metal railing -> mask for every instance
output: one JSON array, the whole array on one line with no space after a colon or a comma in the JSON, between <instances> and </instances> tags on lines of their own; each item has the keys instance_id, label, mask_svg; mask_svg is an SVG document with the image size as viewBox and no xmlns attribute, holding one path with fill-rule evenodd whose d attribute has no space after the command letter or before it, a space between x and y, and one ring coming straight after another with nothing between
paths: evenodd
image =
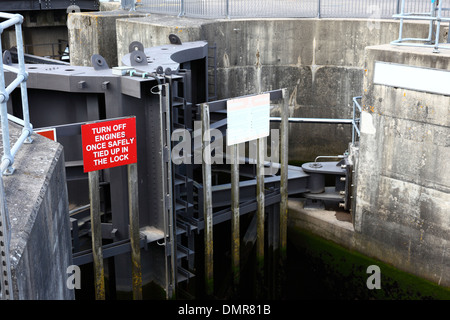
<instances>
[{"instance_id":1,"label":"metal railing","mask_svg":"<svg viewBox=\"0 0 450 320\"><path fill-rule=\"evenodd\" d=\"M354 145L358 137L359 140L360 134L360 116L362 109L358 101L362 99L360 95L352 99L353 103L352 118L350 119L323 118L296 118L292 117L288 118L288 123L302 123L325 124L341 124L352 125L352 144ZM281 122L281 117L270 117L270 121L276 123Z\"/></svg>"},{"instance_id":2,"label":"metal railing","mask_svg":"<svg viewBox=\"0 0 450 320\"><path fill-rule=\"evenodd\" d=\"M26 82L28 77L25 67L22 28L23 16L16 14L4 13L0 12L0 19L7 19L0 23L0 34L5 29L14 26L16 35L18 62L18 68L3 64L3 60L0 58L0 109L3 149L3 155L1 159L0 190L0 248L1 254L0 258L1 262L0 285L0 300L13 299L10 258L10 240L11 238L9 216L4 188L2 174L11 175L14 171L13 165L15 155L24 142L32 143L31 135L33 131L29 120L28 101ZM23 120L7 114L7 103L11 93L20 85L22 102ZM9 124L10 120L17 122L23 126L22 133L13 146L10 145ZM6 87L4 70L16 73L17 77ZM0 40L0 53L2 50L1 38Z\"/></svg>"},{"instance_id":3,"label":"metal railing","mask_svg":"<svg viewBox=\"0 0 450 320\"><path fill-rule=\"evenodd\" d=\"M15 25L17 47L18 63L18 69L9 65L4 65L2 60L0 60L0 111L2 131L3 153L0 167L2 174L12 174L14 171L13 164L16 153L24 142L32 143L31 134L34 132L30 123L28 104L28 99L26 83L28 75L25 69L24 51L22 31L22 27L23 17L18 14L0 13L0 18L8 19L0 24L0 32L9 27ZM20 85L22 104L23 120L19 119L8 114L7 109L7 104L10 94ZM9 132L9 121L11 120L23 125L22 133L14 145L11 147ZM16 73L17 77L7 86L5 84L5 77L4 72L5 70ZM0 52L2 49L2 45L0 40Z\"/></svg>"},{"instance_id":4,"label":"metal railing","mask_svg":"<svg viewBox=\"0 0 450 320\"><path fill-rule=\"evenodd\" d=\"M390 19L396 14L400 14L402 0L141 0L136 6L157 13L162 13L175 15L208 18L230 18L253 17L278 17L295 18L299 17L308 18L363 18L382 19L386 18ZM404 6L405 12L426 12L430 10L431 0L411 0ZM439 0L442 2L447 0ZM442 13L445 15L449 13Z\"/></svg>"},{"instance_id":5,"label":"metal railing","mask_svg":"<svg viewBox=\"0 0 450 320\"><path fill-rule=\"evenodd\" d=\"M430 47L434 48L434 53L438 53L440 48L450 49L450 46L441 44L439 42L441 22L450 22L450 17L444 17L445 11L450 11L450 7L443 7L445 0L428 0L429 6L428 10L419 12L415 11L407 11L406 0L402 0L400 13L392 17L400 19L399 36L398 40L392 41L390 44L411 46ZM422 20L429 21L429 32L427 38L403 38L403 28L405 19L408 20ZM433 32L435 36L434 43L433 40Z\"/></svg>"},{"instance_id":6,"label":"metal railing","mask_svg":"<svg viewBox=\"0 0 450 320\"><path fill-rule=\"evenodd\" d=\"M358 97L353 97L353 106L352 127L352 145L356 145L355 144L357 136L359 140L360 134L360 117L362 110L361 106L359 102L362 98L362 96L356 96ZM358 118L357 115L357 111L358 113Z\"/></svg>"}]
</instances>

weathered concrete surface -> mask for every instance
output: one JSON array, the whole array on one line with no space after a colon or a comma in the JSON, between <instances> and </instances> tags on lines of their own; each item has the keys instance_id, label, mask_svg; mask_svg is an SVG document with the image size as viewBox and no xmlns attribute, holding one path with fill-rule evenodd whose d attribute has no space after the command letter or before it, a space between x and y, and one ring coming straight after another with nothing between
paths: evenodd
<instances>
[{"instance_id":1,"label":"weathered concrete surface","mask_svg":"<svg viewBox=\"0 0 450 320\"><path fill-rule=\"evenodd\" d=\"M186 42L203 40L202 29L202 25L213 22L211 20L199 19L179 18L172 16L157 14L150 14L143 18L137 18L133 17L126 19L118 19L116 23L117 27L117 62L120 66L122 57L129 52L129 44L134 41L138 41L142 43L145 48L150 47L157 46L169 43L169 34L176 34L182 42Z\"/></svg>"},{"instance_id":2,"label":"weathered concrete surface","mask_svg":"<svg viewBox=\"0 0 450 320\"><path fill-rule=\"evenodd\" d=\"M398 21L389 20L371 21L364 19L226 19L212 20L153 14L137 10L134 14L121 10L97 13L78 13L70 15L68 23L72 65L90 65L91 54L98 53L105 57L110 67L121 64L121 59L129 50L129 43L139 41L146 47L168 44L168 34L177 34L183 42L205 40L217 47L218 86L217 99L223 99L286 87L291 96L291 117L349 118L351 114L352 98L361 95L364 71L364 50L366 46L388 43L398 38ZM290 158L299 161L312 161L317 155L335 155L344 153L351 138L350 125L330 125L292 124L290 130ZM429 24L418 22L406 22L403 37L426 37ZM441 37L446 38L447 27L442 27Z\"/></svg>"},{"instance_id":3,"label":"weathered concrete surface","mask_svg":"<svg viewBox=\"0 0 450 320\"><path fill-rule=\"evenodd\" d=\"M445 286L450 286L450 221L448 215L450 211L450 121L450 97L446 96L373 84L374 61L382 61L426 68L450 70L450 52L444 50L439 54L433 54L430 49L384 45L367 48L365 68L364 94L362 102L364 110L362 117L360 146L357 173L357 196L355 218L355 227L357 231L375 241L382 243L382 256L383 260L410 272Z\"/></svg>"},{"instance_id":4,"label":"weathered concrete surface","mask_svg":"<svg viewBox=\"0 0 450 320\"><path fill-rule=\"evenodd\" d=\"M124 10L113 10L115 11L87 12L70 13L67 22L69 37L70 57L72 65L87 66L92 66L91 61L92 54L99 54L104 57L107 63L110 68L117 66L116 20L120 18L146 16L146 13L132 12Z\"/></svg>"},{"instance_id":5,"label":"weathered concrete surface","mask_svg":"<svg viewBox=\"0 0 450 320\"><path fill-rule=\"evenodd\" d=\"M448 52L437 55L431 53L432 49L417 50L410 47L390 47L369 48L365 56L365 47L387 43L398 38L398 21L378 21L339 19L282 19L204 20L152 14L144 18L117 19L117 64L128 51L128 45L133 41L141 41L145 47L167 44L169 33L175 33L184 41L206 40L217 47L218 83L218 99L226 98L285 87L290 91L291 117L350 118L353 96L364 95L365 109L358 163L357 198L354 231L344 228L328 228L315 216L309 224L319 234L326 235L343 244L409 272L446 286L450 285L450 265L448 247L450 222L446 216L450 212L449 185L449 97L371 85L373 74L373 61L377 60L449 70ZM326 125L302 125L292 124L290 130L289 159L310 162L316 155L336 155L347 149L350 138L350 127ZM407 22L403 37L426 37L429 24L418 22ZM448 26L443 26L441 32L442 38L447 38Z\"/></svg>"},{"instance_id":6,"label":"weathered concrete surface","mask_svg":"<svg viewBox=\"0 0 450 320\"><path fill-rule=\"evenodd\" d=\"M448 264L448 260L442 259L437 262L444 273L439 272L437 275L428 276L427 273L430 266L433 262L418 262L415 252L407 253L400 250L395 250L395 245L389 241L394 237L390 235L387 241L379 237L375 238L369 234L355 232L352 223L344 220L339 216L347 214L337 211L313 209L305 209L302 201L298 199L289 199L288 226L288 237L291 232L294 234L299 230L304 230L337 244L351 251L360 253L366 256L383 262L391 265L396 268L417 276L431 281L444 287L450 287L448 283L448 277L445 273L444 263ZM405 268L405 264L418 264L413 268ZM419 268L423 268L422 272L417 272ZM383 269L380 270L383 278ZM427 250L424 245L423 250ZM379 227L379 231L383 227ZM415 273L413 269L417 269Z\"/></svg>"},{"instance_id":7,"label":"weathered concrete surface","mask_svg":"<svg viewBox=\"0 0 450 320\"><path fill-rule=\"evenodd\" d=\"M108 11L119 10L121 6L121 3L119 2L100 2L99 10L102 11Z\"/></svg>"},{"instance_id":8,"label":"weathered concrete surface","mask_svg":"<svg viewBox=\"0 0 450 320\"><path fill-rule=\"evenodd\" d=\"M184 41L206 40L211 45L217 45L218 87L217 98L222 99L286 87L291 96L291 117L351 118L352 97L361 95L364 71L364 48L369 45L388 43L398 37L398 21L378 21L339 19L255 19L209 20L168 16L153 14L145 18L117 19L117 51L119 59L128 52L128 45L133 41L141 41L145 47L167 44L169 33L175 33ZM350 126L332 125L291 124L289 158L301 161L310 161L319 155L335 155L344 153L351 138ZM407 23L404 36L425 37L428 31L426 23ZM447 34L443 29L442 36Z\"/></svg>"},{"instance_id":9,"label":"weathered concrete surface","mask_svg":"<svg viewBox=\"0 0 450 320\"><path fill-rule=\"evenodd\" d=\"M129 50L129 43L139 41L146 47L168 44L168 34L175 33L183 42L205 40L217 47L218 84L217 99L223 99L286 87L291 94L291 117L347 118L351 116L352 97L361 95L364 71L364 47L372 45L385 44L398 38L398 21L388 20L375 21L364 19L224 19L214 20L171 16L150 13L138 9L134 14L121 10L98 13L78 13L70 15L68 23L72 65L91 65L90 58L92 54L98 53L105 57L110 67L121 64L121 59ZM351 137L350 126L291 124L289 158L301 161L312 161L316 156L343 154ZM405 22L404 37L427 37L428 24L420 22ZM448 27L442 26L441 37L446 39Z\"/></svg>"},{"instance_id":10,"label":"weathered concrete surface","mask_svg":"<svg viewBox=\"0 0 450 320\"><path fill-rule=\"evenodd\" d=\"M16 155L14 166L16 170L12 176L3 176L11 227L11 244L10 249L13 287L15 299L41 299L45 300L64 299L74 299L74 291L67 288L66 283L68 276L67 267L72 264L71 241L71 235L68 212L68 206L63 149L61 145L46 138L33 134L34 143L23 145ZM10 122L11 140L13 144L21 132L21 128Z\"/></svg>"},{"instance_id":11,"label":"weathered concrete surface","mask_svg":"<svg viewBox=\"0 0 450 320\"><path fill-rule=\"evenodd\" d=\"M353 250L361 253L373 258L377 258L381 256L383 251L382 246L378 243L360 233L355 232L352 222L339 218L339 214L349 216L348 213L330 210L314 209L304 209L304 200L298 199L289 199L288 204L288 235L298 229L307 231L317 235L325 239L333 242L349 250Z\"/></svg>"},{"instance_id":12,"label":"weathered concrete surface","mask_svg":"<svg viewBox=\"0 0 450 320\"><path fill-rule=\"evenodd\" d=\"M345 118L351 117L351 98L364 94L363 103L365 107L357 180L357 201L354 230L349 222L344 226L333 223L328 215L302 214L299 224L329 239L444 286L450 286L450 264L448 251L450 222L447 215L450 211L449 186L449 97L414 92L407 90L375 86L371 83L374 60L393 62L432 68L449 69L448 51L438 55L431 54L432 49L419 50L408 47L371 47L364 53L367 46L389 43L398 37L398 21L380 21L378 26L367 20L323 19L276 19L210 20L182 18L152 14L144 18L116 19L117 48L116 65L124 54L128 53L128 45L133 41L140 41L147 47L167 44L169 33L175 33L184 41L206 40L212 45L217 44L218 82L218 99L286 87L290 90L292 106L290 116L301 117ZM294 125L290 127L290 160L311 161L316 155L332 155L347 149L350 138L350 127L325 125ZM425 37L428 31L427 23L408 22L404 36ZM447 27L443 27L441 37L447 37Z\"/></svg>"}]
</instances>

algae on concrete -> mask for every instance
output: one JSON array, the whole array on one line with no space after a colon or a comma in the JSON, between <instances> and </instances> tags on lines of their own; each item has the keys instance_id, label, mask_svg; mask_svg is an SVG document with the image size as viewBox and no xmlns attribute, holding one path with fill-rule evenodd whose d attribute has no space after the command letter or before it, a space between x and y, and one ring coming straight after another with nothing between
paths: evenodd
<instances>
[{"instance_id":1,"label":"algae on concrete","mask_svg":"<svg viewBox=\"0 0 450 320\"><path fill-rule=\"evenodd\" d=\"M348 250L337 244L304 230L296 229L290 229L288 247L288 273L289 285L287 289L288 299L334 299L357 300L450 300L450 289L438 285L429 281L399 270L392 266L352 250ZM367 273L367 268L372 265L377 265L381 271L381 289L368 289L366 282L371 273Z\"/></svg>"}]
</instances>

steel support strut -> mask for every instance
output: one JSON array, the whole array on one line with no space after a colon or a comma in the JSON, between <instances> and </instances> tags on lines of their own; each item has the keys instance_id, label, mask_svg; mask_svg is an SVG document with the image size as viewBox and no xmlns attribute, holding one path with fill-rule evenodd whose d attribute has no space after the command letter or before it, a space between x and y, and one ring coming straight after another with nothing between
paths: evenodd
<instances>
[{"instance_id":1,"label":"steel support strut","mask_svg":"<svg viewBox=\"0 0 450 320\"><path fill-rule=\"evenodd\" d=\"M138 185L137 163L127 164L128 174L128 183L129 205L130 233L132 265L132 282L133 296L134 300L142 300L142 276L141 267L140 244L139 221Z\"/></svg>"}]
</instances>

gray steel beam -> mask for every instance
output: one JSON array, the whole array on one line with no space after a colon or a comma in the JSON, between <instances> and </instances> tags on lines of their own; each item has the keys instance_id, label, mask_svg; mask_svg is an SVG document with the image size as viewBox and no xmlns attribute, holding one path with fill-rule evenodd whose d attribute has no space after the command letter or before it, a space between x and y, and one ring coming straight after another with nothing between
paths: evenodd
<instances>
[{"instance_id":1,"label":"gray steel beam","mask_svg":"<svg viewBox=\"0 0 450 320\"><path fill-rule=\"evenodd\" d=\"M99 70L89 67L37 65L29 65L27 70L29 74L28 87L33 98L31 118L35 128L46 126L55 127L59 141L65 145L65 152L76 149L68 160L68 171L74 172L74 180L87 175L82 172L81 150L74 140L65 140L72 136L80 137L80 126L84 121L97 120L103 118L112 119L135 114L137 123L139 182L139 219L140 227L152 226L159 230L164 230L164 222L161 214L163 198L159 189L163 182L163 168L161 167L165 154L160 138L163 127L159 120L160 118L158 81L169 82L176 79L185 86L183 92L177 93L188 102L192 102L196 88L191 70L181 70L179 75L165 75L157 79L115 75L111 69ZM117 229L112 245L103 246L103 258L115 257L117 278L128 278L131 273L130 262L130 246L127 211L128 211L127 177L126 168L119 168L104 170L104 182L109 183L111 202L111 228ZM240 202L239 216L257 210L256 195L256 181L248 170L249 165L243 165L240 173L249 176L251 180L239 182ZM287 191L289 195L308 192L310 175L298 167L288 166L287 178L289 182ZM264 177L266 207L280 202L280 176L273 175ZM229 205L231 201L231 184L223 184L211 187L213 209ZM220 119L226 115L226 100L209 102L210 110L219 121L211 123L211 128L226 129L226 119ZM183 234L195 229L204 230L204 218L196 219L191 214L185 217L180 215L180 223L183 218L190 226L179 231L178 235ZM231 220L231 210L222 210L213 213L213 224ZM74 254L74 263L82 264L92 260L92 251ZM179 122L190 129L189 125L199 114L194 105L191 119L187 118ZM283 90L269 91L271 100L283 101ZM199 188L199 203L203 197L203 186L191 181ZM141 238L139 247L143 248L147 241ZM142 258L148 259L150 254L144 251ZM199 204L199 213L203 213L202 204ZM191 110L190 106L179 112ZM163 98L171 102L168 95ZM77 121L66 126L62 124ZM166 250L175 249L174 245ZM172 250L171 257L175 256Z\"/></svg>"},{"instance_id":2,"label":"gray steel beam","mask_svg":"<svg viewBox=\"0 0 450 320\"><path fill-rule=\"evenodd\" d=\"M308 182L309 174L304 173L303 171L295 170L290 170L288 174L289 179L288 194L298 194L309 191ZM212 186L213 202L213 207L219 207L227 205L231 202L231 183ZM239 182L240 198L241 201L245 201L251 199L256 199L256 180L248 180ZM265 177L264 181L266 188L280 189L280 176L271 176L269 177Z\"/></svg>"},{"instance_id":3,"label":"gray steel beam","mask_svg":"<svg viewBox=\"0 0 450 320\"><path fill-rule=\"evenodd\" d=\"M213 213L213 223L214 225L225 222L230 220L232 213L231 208L230 208L219 211ZM239 212L241 216L257 210L257 203L253 200L240 203L240 208ZM279 192L270 192L265 195L265 206L268 206L279 203L281 198ZM203 220L191 219L191 223L195 224L197 231L204 230L204 225L205 225Z\"/></svg>"},{"instance_id":4,"label":"gray steel beam","mask_svg":"<svg viewBox=\"0 0 450 320\"><path fill-rule=\"evenodd\" d=\"M105 259L131 252L131 243L130 239L126 239L102 246L103 252L103 258ZM73 264L78 265L82 265L93 262L93 257L91 249L78 252L73 254ZM146 248L147 244L147 239L141 236L139 243L140 249Z\"/></svg>"}]
</instances>

